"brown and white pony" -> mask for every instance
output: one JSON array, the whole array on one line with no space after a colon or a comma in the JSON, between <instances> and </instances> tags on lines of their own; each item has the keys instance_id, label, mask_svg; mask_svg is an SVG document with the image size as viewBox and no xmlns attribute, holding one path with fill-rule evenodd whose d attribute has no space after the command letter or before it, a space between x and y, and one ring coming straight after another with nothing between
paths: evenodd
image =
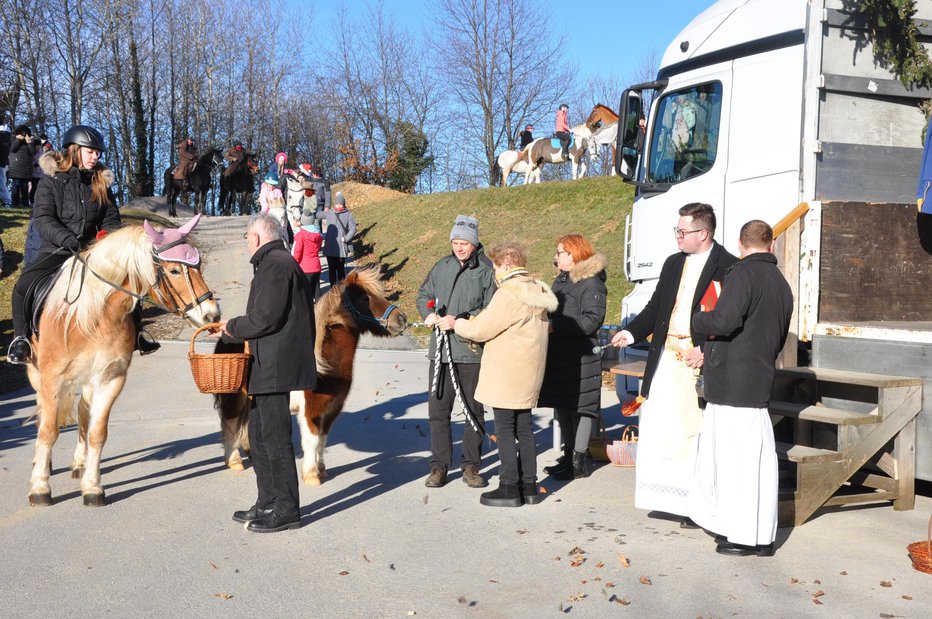
<instances>
[{"instance_id":1,"label":"brown and white pony","mask_svg":"<svg viewBox=\"0 0 932 619\"><path fill-rule=\"evenodd\" d=\"M306 484L317 485L327 476L323 455L328 435L348 396L353 378L353 364L360 337L365 332L382 337L399 336L407 326L407 317L387 299L377 266L351 272L344 281L332 288L317 303L315 308L316 328L315 352L318 374L318 387L316 391L300 391L291 393L291 410L297 414L303 449L302 476ZM243 470L240 448L245 452L249 450L247 431L249 402L244 392L216 396L215 403L220 414L225 463L233 470Z\"/></svg>"},{"instance_id":2,"label":"brown and white pony","mask_svg":"<svg viewBox=\"0 0 932 619\"><path fill-rule=\"evenodd\" d=\"M76 390L82 393L77 407L78 439L71 466L72 478L80 478L84 505L101 507L106 501L100 478L101 453L107 438L110 409L123 388L135 346L136 332L131 313L142 297L149 296L157 300L160 305L199 326L219 320L220 308L200 274L197 252L183 239L197 223L199 215L180 229L158 232L149 225L124 227L106 236L78 258L72 257L63 266L62 274L50 292L38 324L40 337L32 336L33 361L27 368L29 379L36 392L38 430L29 493L29 504L36 506L52 505L49 481L51 470L51 450L59 435L59 427L74 423L74 401ZM168 255L181 257L180 261L166 259Z\"/></svg>"},{"instance_id":3,"label":"brown and white pony","mask_svg":"<svg viewBox=\"0 0 932 619\"><path fill-rule=\"evenodd\" d=\"M529 165L525 177L525 185L535 179L539 184L540 180L540 168L546 163L558 164L568 161L563 156L561 147L554 147L551 143L551 138L538 138L525 149L524 154L527 158ZM584 157L588 149L591 132L585 125L578 125L571 130L574 136L574 142L568 150L569 160L572 164L572 180L585 176L587 167Z\"/></svg>"}]
</instances>

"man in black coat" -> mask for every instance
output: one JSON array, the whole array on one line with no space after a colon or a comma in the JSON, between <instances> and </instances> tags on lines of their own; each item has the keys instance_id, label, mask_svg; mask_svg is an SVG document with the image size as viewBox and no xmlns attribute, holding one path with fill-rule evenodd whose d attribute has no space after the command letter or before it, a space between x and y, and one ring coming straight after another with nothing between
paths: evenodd
<instances>
[{"instance_id":1,"label":"man in black coat","mask_svg":"<svg viewBox=\"0 0 932 619\"><path fill-rule=\"evenodd\" d=\"M772 425L768 410L775 372L775 362L786 340L794 303L790 287L777 267L777 260L773 253L773 230L764 221L752 220L742 227L738 244L742 259L727 271L720 299L713 311L696 313L692 320L695 331L706 336L704 366L706 408L700 437L695 482L689 498L689 513L699 525L726 538L718 542L717 552L721 554L771 556L777 527L778 472Z\"/></svg>"},{"instance_id":2,"label":"man in black coat","mask_svg":"<svg viewBox=\"0 0 932 619\"><path fill-rule=\"evenodd\" d=\"M701 345L705 339L691 326L690 317L699 310L704 297L719 288L726 269L737 260L714 240L716 221L714 210L709 204L693 203L681 207L675 233L679 252L670 256L663 265L657 286L647 306L613 338L615 346L627 346L643 340L652 334L641 394L646 399L640 415L635 504L639 508L680 515L682 528L695 526L686 518L688 493L691 484L702 416L696 394L694 373L701 362Z\"/></svg>"},{"instance_id":3,"label":"man in black coat","mask_svg":"<svg viewBox=\"0 0 932 619\"><path fill-rule=\"evenodd\" d=\"M298 482L292 438L292 426L289 405L290 391L317 389L317 372L314 352L315 332L314 314L308 282L297 263L283 245L281 224L265 213L250 216L246 235L254 272L245 315L231 319L222 324L223 334L241 340L248 340L252 357L248 391L252 398L248 429L251 456L256 474L258 497L252 508L234 513L233 520L245 523L247 530L254 532L273 532L300 527Z\"/></svg>"}]
</instances>

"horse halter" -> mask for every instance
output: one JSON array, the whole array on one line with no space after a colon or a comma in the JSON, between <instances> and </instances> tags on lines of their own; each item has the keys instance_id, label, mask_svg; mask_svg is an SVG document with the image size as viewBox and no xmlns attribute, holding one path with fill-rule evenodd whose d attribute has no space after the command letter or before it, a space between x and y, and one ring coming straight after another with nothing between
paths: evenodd
<instances>
[{"instance_id":1,"label":"horse halter","mask_svg":"<svg viewBox=\"0 0 932 619\"><path fill-rule=\"evenodd\" d=\"M196 264L189 264L179 260L162 259L159 254L175 246L186 244L186 238L183 237L159 247L153 247L152 251L153 261L156 267L156 281L151 289L163 308L169 311L183 316L206 300L213 299L214 295L209 288L203 295L197 296L190 273L190 268L199 269L201 263L199 255ZM182 307L175 299L183 299L177 288L172 285L171 280L165 273L164 264L169 262L181 265L190 296L193 300ZM162 283L167 288L168 292L167 298L161 291Z\"/></svg>"},{"instance_id":2,"label":"horse halter","mask_svg":"<svg viewBox=\"0 0 932 619\"><path fill-rule=\"evenodd\" d=\"M358 322L368 322L380 325L382 327L387 329L388 325L388 320L392 312L396 311L400 311L396 304L390 304L379 319L372 316L363 314L356 308L346 293L345 285L341 291L341 298L345 308L354 318Z\"/></svg>"}]
</instances>

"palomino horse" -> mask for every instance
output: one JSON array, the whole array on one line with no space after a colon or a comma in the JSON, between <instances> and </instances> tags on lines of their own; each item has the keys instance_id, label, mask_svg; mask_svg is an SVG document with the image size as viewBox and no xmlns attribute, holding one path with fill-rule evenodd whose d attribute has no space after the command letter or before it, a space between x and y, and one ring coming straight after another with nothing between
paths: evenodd
<instances>
[{"instance_id":1,"label":"palomino horse","mask_svg":"<svg viewBox=\"0 0 932 619\"><path fill-rule=\"evenodd\" d=\"M402 333L407 325L406 315L388 301L376 267L352 271L344 281L331 288L318 302L315 308L316 330L315 352L318 374L318 387L316 391L296 392L291 393L291 408L298 416L303 451L302 476L306 484L319 485L326 472L323 455L330 429L341 411L352 384L354 359L361 333L367 332L381 337L396 336ZM247 428L249 405L246 393L216 395L215 403L220 413L225 463L233 470L243 470L239 447L248 452ZM216 351L230 352L230 345L220 342Z\"/></svg>"},{"instance_id":2,"label":"palomino horse","mask_svg":"<svg viewBox=\"0 0 932 619\"><path fill-rule=\"evenodd\" d=\"M529 170L526 153L528 149L524 149L524 151L510 150L505 150L497 157L496 168L496 174L498 174L500 179L500 185L503 187L507 185L507 180L511 173L522 174L527 174ZM535 172L536 182L540 182L539 176L540 172L538 168Z\"/></svg>"},{"instance_id":3,"label":"palomino horse","mask_svg":"<svg viewBox=\"0 0 932 619\"><path fill-rule=\"evenodd\" d=\"M181 228L158 232L148 224L121 228L94 244L88 251L65 262L59 278L49 294L39 321L39 337L33 336L34 359L27 368L29 379L36 392L38 430L29 493L29 504L37 506L52 505L49 481L51 470L51 450L59 435L59 427L74 422L74 398L76 390L80 390L81 397L77 407L77 443L71 467L73 479L79 478L85 506L100 506L106 503L100 477L101 453L108 435L108 420L112 405L122 391L134 349L136 332L131 314L137 302L149 295L166 309L200 325L217 321L221 310L200 274L198 252L184 240L199 220L197 215Z\"/></svg>"},{"instance_id":4,"label":"palomino horse","mask_svg":"<svg viewBox=\"0 0 932 619\"><path fill-rule=\"evenodd\" d=\"M592 137L590 145L590 157L592 165L595 166L600 157L603 146L609 146L611 150L610 162L614 162L614 155L618 117L611 109L597 102L585 123L592 133ZM615 176L615 165L610 165L610 175Z\"/></svg>"},{"instance_id":5,"label":"palomino horse","mask_svg":"<svg viewBox=\"0 0 932 619\"><path fill-rule=\"evenodd\" d=\"M525 155L528 159L529 168L525 175L525 185L536 176L536 182L540 182L540 168L546 163L560 164L567 161L563 156L562 148L558 146L553 146L550 138L540 138L531 143L525 150ZM572 129L574 140L568 150L570 160L572 164L572 178L575 180L584 176L587 168L583 158L587 151L591 132L585 125L580 125Z\"/></svg>"},{"instance_id":6,"label":"palomino horse","mask_svg":"<svg viewBox=\"0 0 932 619\"><path fill-rule=\"evenodd\" d=\"M173 177L173 168L168 168L164 174L164 189L170 217L177 217L176 202L181 192L194 192L195 196L194 204L195 208L195 214L205 213L206 197L211 186L213 169L223 161L222 152L219 148L212 148L198 159L193 169L187 177L187 184L182 188L182 182Z\"/></svg>"},{"instance_id":7,"label":"palomino horse","mask_svg":"<svg viewBox=\"0 0 932 619\"><path fill-rule=\"evenodd\" d=\"M219 211L224 215L230 215L235 205L238 209L238 215L246 215L251 214L256 186L255 177L258 170L255 153L247 153L244 164L240 169L229 175L221 174L220 187Z\"/></svg>"}]
</instances>

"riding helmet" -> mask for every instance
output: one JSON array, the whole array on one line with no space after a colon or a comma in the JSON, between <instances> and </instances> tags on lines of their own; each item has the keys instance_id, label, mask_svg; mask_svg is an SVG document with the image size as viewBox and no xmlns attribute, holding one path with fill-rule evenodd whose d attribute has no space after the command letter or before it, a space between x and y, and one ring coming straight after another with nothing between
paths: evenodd
<instances>
[{"instance_id":1,"label":"riding helmet","mask_svg":"<svg viewBox=\"0 0 932 619\"><path fill-rule=\"evenodd\" d=\"M566 104L564 103L560 105L559 109L569 109L569 106Z\"/></svg>"},{"instance_id":2,"label":"riding helmet","mask_svg":"<svg viewBox=\"0 0 932 619\"><path fill-rule=\"evenodd\" d=\"M242 147L242 142L238 140L235 140L233 144L235 148L236 147Z\"/></svg>"},{"instance_id":3,"label":"riding helmet","mask_svg":"<svg viewBox=\"0 0 932 619\"><path fill-rule=\"evenodd\" d=\"M71 144L88 147L102 152L106 152L107 148L102 135L99 131L89 126L83 125L75 125L66 131L63 138L63 147L67 148Z\"/></svg>"}]
</instances>

